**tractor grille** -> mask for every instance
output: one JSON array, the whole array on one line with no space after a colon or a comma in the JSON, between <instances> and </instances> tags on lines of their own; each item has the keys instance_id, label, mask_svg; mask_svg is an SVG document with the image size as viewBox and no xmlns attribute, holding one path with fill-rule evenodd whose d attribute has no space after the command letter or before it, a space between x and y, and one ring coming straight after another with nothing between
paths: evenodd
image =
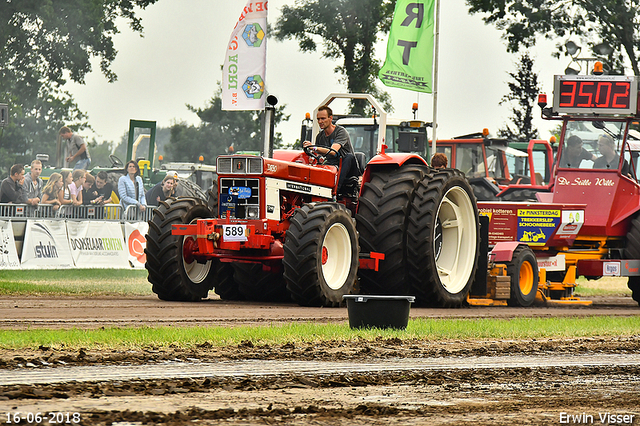
<instances>
[{"instance_id":1,"label":"tractor grille","mask_svg":"<svg viewBox=\"0 0 640 426\"><path fill-rule=\"evenodd\" d=\"M235 218L240 219L260 219L260 213L259 209L260 203L259 179L226 178L220 178L220 198L226 194L237 192L239 193L235 210Z\"/></svg>"},{"instance_id":2,"label":"tractor grille","mask_svg":"<svg viewBox=\"0 0 640 426\"><path fill-rule=\"evenodd\" d=\"M263 161L262 157L250 156L252 157L230 156L228 157L220 156L217 161L217 174L262 174L263 170Z\"/></svg>"}]
</instances>

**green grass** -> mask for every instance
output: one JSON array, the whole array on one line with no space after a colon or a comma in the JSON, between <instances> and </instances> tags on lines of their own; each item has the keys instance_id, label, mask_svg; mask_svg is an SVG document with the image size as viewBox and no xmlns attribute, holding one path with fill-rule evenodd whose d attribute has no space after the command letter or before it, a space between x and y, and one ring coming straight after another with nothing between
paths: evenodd
<instances>
[{"instance_id":1,"label":"green grass","mask_svg":"<svg viewBox=\"0 0 640 426\"><path fill-rule=\"evenodd\" d=\"M72 269L70 270L30 270L18 271L10 270L2 271L0 278L0 295L33 295L46 294L91 296L96 295L145 295L152 294L151 286L147 280L147 270L95 269Z\"/></svg>"},{"instance_id":2,"label":"green grass","mask_svg":"<svg viewBox=\"0 0 640 426\"><path fill-rule=\"evenodd\" d=\"M0 330L0 348L36 348L40 346L98 348L102 347L122 348L175 345L185 347L206 343L216 346L237 345L244 341L250 341L255 344L282 344L290 342L319 342L327 340L344 341L374 340L379 337L437 341L441 340L526 339L604 336L638 336L640 328L640 317L607 317L600 316L581 318L533 318L499 319L411 319L406 330L353 330L346 324L324 324L302 323L253 327L247 326L230 328L224 327L205 327L175 328L167 327L111 328L91 330L46 330L38 329L22 331Z\"/></svg>"},{"instance_id":3,"label":"green grass","mask_svg":"<svg viewBox=\"0 0 640 426\"><path fill-rule=\"evenodd\" d=\"M578 285L575 290L575 294L582 297L599 296L632 295L627 285L628 278L624 277L604 277L597 280L588 280L584 277L580 277L576 281Z\"/></svg>"}]
</instances>

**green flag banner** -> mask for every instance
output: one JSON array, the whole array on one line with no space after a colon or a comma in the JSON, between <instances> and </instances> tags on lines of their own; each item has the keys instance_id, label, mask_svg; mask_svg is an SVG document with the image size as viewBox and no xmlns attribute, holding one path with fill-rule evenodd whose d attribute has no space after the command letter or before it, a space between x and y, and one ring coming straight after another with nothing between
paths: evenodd
<instances>
[{"instance_id":1,"label":"green flag banner","mask_svg":"<svg viewBox=\"0 0 640 426\"><path fill-rule=\"evenodd\" d=\"M435 0L397 0L387 46L387 54L385 62L379 73L380 80L387 86L396 87L419 92L432 93L432 78L434 35L434 6Z\"/></svg>"}]
</instances>

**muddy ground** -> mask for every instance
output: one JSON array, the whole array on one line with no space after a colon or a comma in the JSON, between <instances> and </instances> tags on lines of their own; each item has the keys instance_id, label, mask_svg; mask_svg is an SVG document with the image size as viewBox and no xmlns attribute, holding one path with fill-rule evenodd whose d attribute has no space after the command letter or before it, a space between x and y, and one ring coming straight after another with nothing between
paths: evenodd
<instances>
[{"instance_id":1,"label":"muddy ground","mask_svg":"<svg viewBox=\"0 0 640 426\"><path fill-rule=\"evenodd\" d=\"M640 424L640 364L593 363L541 365L524 361L519 366L495 364L466 368L452 368L452 360L473 360L480 356L502 360L512 356L528 361L547 356L565 357L625 355L640 353L640 329L637 336L620 338L556 339L513 341L455 341L429 342L405 339L304 344L262 345L248 342L232 347L220 348L205 344L192 348L154 347L101 351L45 347L18 351L0 350L0 373L70 368L76 366L163 365L167 363L213 363L242 360L263 360L267 363L283 360L318 361L318 371L258 376L178 378L143 380L76 382L73 376L63 383L0 385L0 422L7 425L7 414L44 413L43 425L62 419L65 424L104 425L162 424L167 425L324 424L359 425L483 425ZM290 305L236 304L213 300L195 304L168 303L149 297L83 299L79 298L1 297L0 302L0 327L4 329L94 327L140 324L184 325L220 325L282 323L300 321L347 322L347 309L309 309ZM411 317L491 317L616 315L633 316L640 314L640 309L629 297L596 298L590 307L542 307L526 309L475 307L456 310L411 309ZM344 361L355 365L400 359L433 359L442 360L438 368L425 370L323 374L323 361Z\"/></svg>"}]
</instances>

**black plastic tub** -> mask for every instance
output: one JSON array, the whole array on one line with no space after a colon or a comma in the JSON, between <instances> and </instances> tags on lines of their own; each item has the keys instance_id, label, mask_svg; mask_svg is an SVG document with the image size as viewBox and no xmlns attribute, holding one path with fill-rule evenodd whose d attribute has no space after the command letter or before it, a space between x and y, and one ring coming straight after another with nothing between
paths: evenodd
<instances>
[{"instance_id":1,"label":"black plastic tub","mask_svg":"<svg viewBox=\"0 0 640 426\"><path fill-rule=\"evenodd\" d=\"M355 328L406 329L408 322L410 306L415 300L415 296L373 295L344 295L343 298L346 302L348 311L349 322L350 328Z\"/></svg>"}]
</instances>

